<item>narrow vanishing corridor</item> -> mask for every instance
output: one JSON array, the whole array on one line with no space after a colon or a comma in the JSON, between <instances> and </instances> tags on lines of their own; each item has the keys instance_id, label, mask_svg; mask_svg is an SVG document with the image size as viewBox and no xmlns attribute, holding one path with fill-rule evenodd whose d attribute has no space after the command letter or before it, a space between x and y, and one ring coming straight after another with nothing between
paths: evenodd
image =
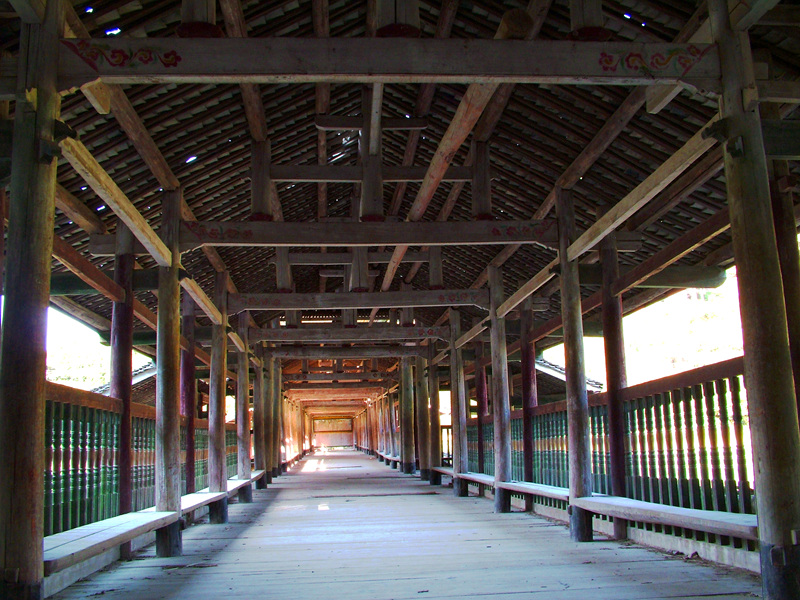
<instances>
[{"instance_id":1,"label":"narrow vanishing corridor","mask_svg":"<svg viewBox=\"0 0 800 600\"><path fill-rule=\"evenodd\" d=\"M105 600L240 598L291 598L295 600L356 600L440 598L501 598L505 600L528 598L613 600L663 598L759 598L761 583L752 575L656 552L632 545L601 541L584 544L571 543L566 527L525 513L493 514L491 503L478 497L453 498L451 488L431 486L417 478L401 474L357 451L330 451L309 455L267 489L255 491L253 504L231 504L229 525L196 524L183 532L183 557L159 559L151 546L130 562L118 563L54 596L60 600L101 597Z\"/></svg>"}]
</instances>

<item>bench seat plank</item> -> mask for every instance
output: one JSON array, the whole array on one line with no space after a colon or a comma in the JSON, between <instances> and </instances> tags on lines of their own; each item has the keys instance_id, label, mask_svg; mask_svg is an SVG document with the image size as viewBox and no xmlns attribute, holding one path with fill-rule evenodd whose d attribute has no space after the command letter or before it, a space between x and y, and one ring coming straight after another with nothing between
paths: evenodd
<instances>
[{"instance_id":1,"label":"bench seat plank","mask_svg":"<svg viewBox=\"0 0 800 600\"><path fill-rule=\"evenodd\" d=\"M494 477L492 476L479 473L469 472L464 473L460 473L454 476L460 479L464 479L470 481L480 484L492 487L494 486Z\"/></svg>"},{"instance_id":2,"label":"bench seat plank","mask_svg":"<svg viewBox=\"0 0 800 600\"><path fill-rule=\"evenodd\" d=\"M130 513L64 532L71 535L56 534L45 538L44 561L44 575L46 576L90 558L144 534L174 523L180 518L177 512L153 512ZM100 528L95 527L100 524L104 526Z\"/></svg>"},{"instance_id":3,"label":"bench seat plank","mask_svg":"<svg viewBox=\"0 0 800 600\"><path fill-rule=\"evenodd\" d=\"M558 500L569 501L569 490L566 488L528 482L510 481L512 482L497 482L495 486L512 492L534 495Z\"/></svg>"},{"instance_id":4,"label":"bench seat plank","mask_svg":"<svg viewBox=\"0 0 800 600\"><path fill-rule=\"evenodd\" d=\"M636 521L669 525L718 534L753 540L757 540L757 519L756 515L712 511L677 507L612 496L595 496L590 498L584 497L573 499L572 504L594 513Z\"/></svg>"},{"instance_id":5,"label":"bench seat plank","mask_svg":"<svg viewBox=\"0 0 800 600\"><path fill-rule=\"evenodd\" d=\"M446 467L440 466L438 467L432 467L432 471L439 473L446 476L453 477L453 468L449 467Z\"/></svg>"}]
</instances>

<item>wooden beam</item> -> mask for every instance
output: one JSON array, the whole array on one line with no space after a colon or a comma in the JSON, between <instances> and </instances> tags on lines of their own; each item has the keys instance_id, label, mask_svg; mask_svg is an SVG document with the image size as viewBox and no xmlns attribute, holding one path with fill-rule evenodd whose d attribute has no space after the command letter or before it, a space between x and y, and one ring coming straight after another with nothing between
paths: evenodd
<instances>
[{"instance_id":1,"label":"wooden beam","mask_svg":"<svg viewBox=\"0 0 800 600\"><path fill-rule=\"evenodd\" d=\"M315 125L318 130L323 131L361 131L364 124L363 118L359 116L344 116L336 115L318 114L315 118ZM410 118L385 118L381 120L381 131L387 131L410 130L422 130L428 128L428 119L424 117L414 117Z\"/></svg>"},{"instance_id":2,"label":"wooden beam","mask_svg":"<svg viewBox=\"0 0 800 600\"><path fill-rule=\"evenodd\" d=\"M348 265L353 263L353 254L350 252L341 252L319 253L315 252L301 253L293 253L289 252L288 261L290 265ZM388 263L392 257L392 252L368 252L366 261L370 264L375 264ZM428 252L409 252L405 258L404 262L428 262Z\"/></svg>"},{"instance_id":3,"label":"wooden beam","mask_svg":"<svg viewBox=\"0 0 800 600\"><path fill-rule=\"evenodd\" d=\"M652 85L659 83L686 84L705 89L718 90L719 64L716 48L709 44L636 43L626 42L589 42L461 39L455 40L395 38L278 38L243 39L109 38L75 41L67 39L61 41L59 73L59 89L69 89L99 78L106 83L124 84L215 83L305 83L318 82L341 83L481 83L494 89L502 82L549 84ZM513 28L517 37L525 38L532 20L520 9L512 17L516 22L503 24ZM112 64L105 57L120 53L134 58L121 64ZM625 60L634 55L646 68L630 67ZM157 57L145 64L138 56ZM667 62L663 56L675 57Z\"/></svg>"},{"instance_id":4,"label":"wooden beam","mask_svg":"<svg viewBox=\"0 0 800 600\"><path fill-rule=\"evenodd\" d=\"M351 381L359 381L366 382L373 380L396 379L398 374L382 371L366 371L362 372L326 373L284 373L282 377L283 382L318 382L331 383Z\"/></svg>"},{"instance_id":5,"label":"wooden beam","mask_svg":"<svg viewBox=\"0 0 800 600\"><path fill-rule=\"evenodd\" d=\"M361 166L315 165L273 165L269 167L270 178L276 182L293 182L297 183L310 182L324 182L329 183L346 182L357 183L363 181L363 170ZM424 167L382 165L381 170L381 177L384 182L404 182L423 181L426 171ZM471 177L471 169L464 167L449 167L442 179L446 181L469 181Z\"/></svg>"},{"instance_id":6,"label":"wooden beam","mask_svg":"<svg viewBox=\"0 0 800 600\"><path fill-rule=\"evenodd\" d=\"M55 200L57 208L85 231L90 234L103 234L107 233L107 228L96 212L91 210L81 201L59 184L57 183Z\"/></svg>"},{"instance_id":7,"label":"wooden beam","mask_svg":"<svg viewBox=\"0 0 800 600\"><path fill-rule=\"evenodd\" d=\"M760 102L768 102L794 104L800 103L800 81L768 80L770 81L758 81L757 85L758 89L758 94Z\"/></svg>"},{"instance_id":8,"label":"wooden beam","mask_svg":"<svg viewBox=\"0 0 800 600\"><path fill-rule=\"evenodd\" d=\"M326 223L290 223L214 221L204 222L184 222L181 235L182 247L208 245L212 246L337 247L356 247L386 245L485 245L515 243L536 243L551 247L556 243L554 220L540 221L488 221L466 222L405 222L401 223L379 222L352 222L338 223L334 228Z\"/></svg>"},{"instance_id":9,"label":"wooden beam","mask_svg":"<svg viewBox=\"0 0 800 600\"><path fill-rule=\"evenodd\" d=\"M762 120L762 133L764 140L764 148L767 158L777 160L796 160L800 159L800 125L797 121L781 120Z\"/></svg>"},{"instance_id":10,"label":"wooden beam","mask_svg":"<svg viewBox=\"0 0 800 600\"><path fill-rule=\"evenodd\" d=\"M605 214L593 225L572 243L568 251L568 260L573 261L596 246L604 236L615 229L659 193L705 152L715 144L716 140L707 135L708 128L720 118L716 115L697 133L641 183Z\"/></svg>"},{"instance_id":11,"label":"wooden beam","mask_svg":"<svg viewBox=\"0 0 800 600\"><path fill-rule=\"evenodd\" d=\"M392 358L397 358L403 356L416 356L423 350L416 346L403 346L395 345L389 346L345 347L289 346L268 349L268 354L272 357L278 359L305 359L316 360L349 359Z\"/></svg>"},{"instance_id":12,"label":"wooden beam","mask_svg":"<svg viewBox=\"0 0 800 600\"><path fill-rule=\"evenodd\" d=\"M101 293L96 286L104 284L99 281L86 283L85 279L79 275L72 273L51 273L50 296L61 295L79 295ZM158 289L158 269L139 269L134 271L132 285L134 291L150 291ZM62 241L59 244L59 253L63 256L69 245ZM113 271L100 271L109 278L113 277ZM187 276L186 271L180 270L178 275L181 279ZM81 261L81 270L90 263ZM79 266L72 261L72 265L71 271ZM64 255L64 260L71 262L68 257ZM73 250L78 256L82 256ZM54 252L54 256L60 259ZM113 290L108 291L115 294Z\"/></svg>"},{"instance_id":13,"label":"wooden beam","mask_svg":"<svg viewBox=\"0 0 800 600\"><path fill-rule=\"evenodd\" d=\"M288 328L250 328L249 337L251 342L263 341L276 342L316 342L321 343L344 342L373 341L390 341L435 338L444 340L449 339L449 327L420 327L415 327L310 327Z\"/></svg>"},{"instance_id":14,"label":"wooden beam","mask_svg":"<svg viewBox=\"0 0 800 600\"><path fill-rule=\"evenodd\" d=\"M368 292L288 294L282 293L252 294L235 294L230 296L229 303L230 314L235 314L244 310L337 310L367 308L400 308L442 306L475 306L488 309L488 294L486 290L415 290L410 292Z\"/></svg>"},{"instance_id":15,"label":"wooden beam","mask_svg":"<svg viewBox=\"0 0 800 600\"><path fill-rule=\"evenodd\" d=\"M59 143L64 157L87 183L106 203L131 230L136 237L145 247L159 266L168 266L171 262L170 251L149 224L133 205L133 204L105 171L81 142L67 137Z\"/></svg>"},{"instance_id":16,"label":"wooden beam","mask_svg":"<svg viewBox=\"0 0 800 600\"><path fill-rule=\"evenodd\" d=\"M317 391L323 393L330 391L337 390L359 391L363 391L368 394L373 392L374 390L388 387L392 381L387 380L385 381L359 382L314 383L284 383L284 389L286 392L295 391Z\"/></svg>"},{"instance_id":17,"label":"wooden beam","mask_svg":"<svg viewBox=\"0 0 800 600\"><path fill-rule=\"evenodd\" d=\"M726 273L724 269L717 267L695 266L670 266L637 283L632 287L649 288L682 289L687 288L717 288L726 281ZM600 265L587 265L579 265L580 281L582 285L589 285L596 286L602 284L603 279ZM623 280L633 269L629 268L621 271Z\"/></svg>"}]
</instances>

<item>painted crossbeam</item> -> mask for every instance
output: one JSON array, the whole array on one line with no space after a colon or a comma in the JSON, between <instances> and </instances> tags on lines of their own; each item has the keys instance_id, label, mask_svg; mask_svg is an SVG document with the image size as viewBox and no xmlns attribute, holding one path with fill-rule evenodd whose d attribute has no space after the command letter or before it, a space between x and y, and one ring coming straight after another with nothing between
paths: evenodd
<instances>
[{"instance_id":1,"label":"painted crossbeam","mask_svg":"<svg viewBox=\"0 0 800 600\"><path fill-rule=\"evenodd\" d=\"M276 183L285 182L293 182L354 183L363 181L364 169L359 166L310 165L272 165L269 170L271 179ZM426 167L385 166L381 167L381 178L385 183L423 181L426 171ZM463 182L471 180L472 175L471 167L449 167L442 180Z\"/></svg>"},{"instance_id":2,"label":"painted crossbeam","mask_svg":"<svg viewBox=\"0 0 800 600\"><path fill-rule=\"evenodd\" d=\"M189 246L216 246L331 247L396 246L492 245L514 243L536 243L551 247L557 244L555 220L537 221L412 222L353 222L337 223L334 228L329 223L271 222L184 222L181 231L181 250Z\"/></svg>"},{"instance_id":3,"label":"painted crossbeam","mask_svg":"<svg viewBox=\"0 0 800 600\"><path fill-rule=\"evenodd\" d=\"M275 37L243 39L118 38L62 40L59 65L59 89L73 88L99 78L106 83L132 84L197 83L299 83L319 82L340 83L421 83L426 82L473 83L519 83L649 85L680 82L706 89L717 89L720 72L717 48L710 44L545 41L468 39L358 38L308 38Z\"/></svg>"},{"instance_id":4,"label":"painted crossbeam","mask_svg":"<svg viewBox=\"0 0 800 600\"><path fill-rule=\"evenodd\" d=\"M457 290L421 290L393 292L308 293L286 294L282 293L246 294L229 294L229 314L236 314L245 310L333 310L385 308L441 307L456 306L475 306L487 309L489 300L487 290L461 289Z\"/></svg>"},{"instance_id":5,"label":"painted crossbeam","mask_svg":"<svg viewBox=\"0 0 800 600\"><path fill-rule=\"evenodd\" d=\"M389 346L342 347L305 346L293 346L270 348L267 353L269 357L279 359L297 359L320 360L350 359L397 358L405 356L415 356L424 354L423 349L417 346L409 346L391 345Z\"/></svg>"},{"instance_id":6,"label":"painted crossbeam","mask_svg":"<svg viewBox=\"0 0 800 600\"><path fill-rule=\"evenodd\" d=\"M355 328L343 327L311 327L289 328L250 328L249 337L250 342L266 341L271 342L306 342L319 343L373 341L390 341L435 338L445 340L449 339L450 331L448 326L440 327L359 327Z\"/></svg>"},{"instance_id":7,"label":"painted crossbeam","mask_svg":"<svg viewBox=\"0 0 800 600\"><path fill-rule=\"evenodd\" d=\"M299 373L283 374L282 378L283 382L317 382L332 383L350 381L363 381L393 379L397 379L397 373L386 372L382 371L365 371L363 372L325 373Z\"/></svg>"},{"instance_id":8,"label":"painted crossbeam","mask_svg":"<svg viewBox=\"0 0 800 600\"><path fill-rule=\"evenodd\" d=\"M284 384L284 391L316 391L323 392L333 390L373 390L377 388L381 388L388 387L393 382L380 380L381 381L367 382L363 383L359 382L316 383L292 383Z\"/></svg>"},{"instance_id":9,"label":"painted crossbeam","mask_svg":"<svg viewBox=\"0 0 800 600\"><path fill-rule=\"evenodd\" d=\"M359 116L345 116L320 114L315 116L315 125L318 130L325 131L359 131L363 129L364 123L363 117ZM421 130L428 127L428 119L424 117L412 117L408 118L386 118L381 120L381 130L385 131L392 130Z\"/></svg>"}]
</instances>

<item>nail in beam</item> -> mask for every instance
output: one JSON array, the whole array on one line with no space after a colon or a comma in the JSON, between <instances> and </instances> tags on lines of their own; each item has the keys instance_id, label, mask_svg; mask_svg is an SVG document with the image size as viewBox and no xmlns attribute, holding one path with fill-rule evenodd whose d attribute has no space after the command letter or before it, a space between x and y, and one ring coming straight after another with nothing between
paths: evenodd
<instances>
[{"instance_id":1,"label":"nail in beam","mask_svg":"<svg viewBox=\"0 0 800 600\"><path fill-rule=\"evenodd\" d=\"M441 485L441 474L433 470L436 467L442 467L442 447L440 418L439 385L438 371L437 367L433 362L436 352L435 344L431 342L428 346L428 391L430 399L430 481L431 485Z\"/></svg>"},{"instance_id":2,"label":"nail in beam","mask_svg":"<svg viewBox=\"0 0 800 600\"><path fill-rule=\"evenodd\" d=\"M53 140L54 121L59 115L60 97L56 92L56 73L59 36L64 23L61 3L48 2L44 22L40 27L22 23L22 39L18 82L37 90L37 105L33 107L23 95L17 98L14 124L10 211L4 313L0 358L0 514L0 572L0 597L15 599L41 598L43 573L44 429L47 313L55 208L56 159L42 162L37 155L40 144ZM38 57L38 63L27 64L27 57Z\"/></svg>"},{"instance_id":3,"label":"nail in beam","mask_svg":"<svg viewBox=\"0 0 800 600\"><path fill-rule=\"evenodd\" d=\"M425 359L419 355L415 360L414 378L415 386L415 411L418 436L419 456L420 476L421 480L426 481L430 480L430 421L428 408L429 402L427 383L425 376Z\"/></svg>"},{"instance_id":4,"label":"nail in beam","mask_svg":"<svg viewBox=\"0 0 800 600\"><path fill-rule=\"evenodd\" d=\"M216 273L215 286L215 303L222 315L222 323L212 325L211 371L208 415L208 436L209 440L208 459L209 485L211 492L227 492L225 416L227 357L227 285L228 273L224 271ZM228 522L228 501L227 496L209 505L209 519L211 523L222 524Z\"/></svg>"},{"instance_id":5,"label":"nail in beam","mask_svg":"<svg viewBox=\"0 0 800 600\"><path fill-rule=\"evenodd\" d=\"M254 457L256 470L263 470L265 474L256 481L256 489L266 489L267 485L266 446L265 427L266 423L265 406L266 395L265 367L263 356L263 343L256 344L254 355L260 360L256 367L253 388L253 417Z\"/></svg>"},{"instance_id":6,"label":"nail in beam","mask_svg":"<svg viewBox=\"0 0 800 600\"><path fill-rule=\"evenodd\" d=\"M458 474L468 472L468 462L466 430L467 405L462 352L460 348L456 348L455 343L461 334L461 320L460 311L450 308L451 335L450 354L450 391L451 399L453 462L453 491L455 496L463 497L468 495L468 480L458 477Z\"/></svg>"},{"instance_id":7,"label":"nail in beam","mask_svg":"<svg viewBox=\"0 0 800 600\"><path fill-rule=\"evenodd\" d=\"M180 286L178 276L180 265L180 254L178 250L178 232L182 191L178 190L162 192L162 240L170 251L172 257L170 266L159 267L158 311L157 316L156 439L156 511L181 511L180 426ZM180 520L156 531L156 552L159 557L180 556L182 551Z\"/></svg>"},{"instance_id":8,"label":"nail in beam","mask_svg":"<svg viewBox=\"0 0 800 600\"><path fill-rule=\"evenodd\" d=\"M122 413L120 417L119 436L119 501L118 505L119 515L132 511L132 416L131 412L133 331L133 296L132 289L134 262L133 248L135 239L132 233L122 221L117 222L117 249L114 266L114 281L125 290L125 300L114 302L112 309L111 344L111 369L110 396L122 400ZM130 545L126 544L122 554L130 554Z\"/></svg>"},{"instance_id":9,"label":"nail in beam","mask_svg":"<svg viewBox=\"0 0 800 600\"><path fill-rule=\"evenodd\" d=\"M612 233L600 243L600 255L602 274L602 320L607 382L610 459L611 491L614 496L626 497L625 440L623 405L620 392L627 384L622 317L622 295L613 295L612 288L619 275L619 268L616 241L616 235ZM627 521L621 518L613 517L614 539L627 539Z\"/></svg>"},{"instance_id":10,"label":"nail in beam","mask_svg":"<svg viewBox=\"0 0 800 600\"><path fill-rule=\"evenodd\" d=\"M490 327L492 362L492 390L494 453L494 477L496 482L511 482L511 444L509 379L508 370L505 319L497 316L497 309L504 300L502 273L498 266L488 265L488 280L490 288ZM494 511L498 513L511 512L511 495L509 491L495 487Z\"/></svg>"},{"instance_id":11,"label":"nail in beam","mask_svg":"<svg viewBox=\"0 0 800 600\"><path fill-rule=\"evenodd\" d=\"M747 34L732 31L726 0L709 0L711 28L719 48L723 91L720 100L721 115L735 136L724 143L724 157L731 227L738 282L744 346L744 363L758 496L758 528L763 596L770 600L786 600L800 597L800 546L796 537L800 531L800 487L786 483L800 481L800 436L790 355L781 275L770 205L768 174L760 120L755 103L744 105L754 81L751 53Z\"/></svg>"},{"instance_id":12,"label":"nail in beam","mask_svg":"<svg viewBox=\"0 0 800 600\"><path fill-rule=\"evenodd\" d=\"M244 351L237 352L238 364L236 403L237 451L237 475L239 479L251 479L251 466L250 453L251 445L249 399L250 393L248 339L248 329L249 313L245 312L239 315L239 334L243 342ZM247 503L252 502L252 485L248 484L238 490L238 501Z\"/></svg>"},{"instance_id":13,"label":"nail in beam","mask_svg":"<svg viewBox=\"0 0 800 600\"><path fill-rule=\"evenodd\" d=\"M559 235L559 260L561 268L562 314L564 336L567 396L569 470L569 499L592 495L591 453L589 432L589 417L583 345L583 334L580 291L577 260L571 261L567 259L567 249L576 238L575 218L571 191L558 188L556 195ZM570 505L570 535L574 542L592 541L592 514L583 509Z\"/></svg>"},{"instance_id":14,"label":"nail in beam","mask_svg":"<svg viewBox=\"0 0 800 600\"><path fill-rule=\"evenodd\" d=\"M412 365L410 357L401 357L401 364L400 426L401 442L401 457L402 473L413 474L415 470L414 419L414 402Z\"/></svg>"}]
</instances>

